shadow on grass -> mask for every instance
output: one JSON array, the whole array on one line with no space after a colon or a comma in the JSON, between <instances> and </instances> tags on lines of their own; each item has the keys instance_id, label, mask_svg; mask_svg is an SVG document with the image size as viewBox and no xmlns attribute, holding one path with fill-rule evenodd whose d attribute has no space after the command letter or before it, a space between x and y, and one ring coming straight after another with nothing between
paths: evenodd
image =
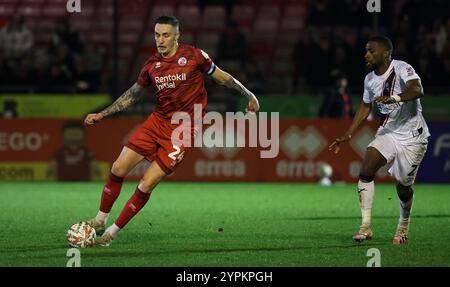
<instances>
[{"instance_id":1,"label":"shadow on grass","mask_svg":"<svg viewBox=\"0 0 450 287\"><path fill-rule=\"evenodd\" d=\"M80 249L84 256L105 257L119 257L123 256L132 257L136 257L144 255L184 254L188 253L197 254L207 254L237 252L271 252L303 250L328 249L356 248L363 246L378 246L389 245L383 241L383 242L370 241L361 243L352 242L351 238L340 233L336 234L323 233L317 234L311 237L295 235L281 235L274 237L269 235L267 238L268 241L289 240L294 240L305 241L305 245L297 246L253 247L207 248L191 248L181 249L177 248L164 250L144 251L142 250L138 251L130 250L129 240L127 245L118 242L111 247ZM23 247L17 246L13 248L2 248L1 252L9 257L15 254L20 254L27 253L27 258L40 259L44 259L55 258L55 254L42 256L42 252L52 253L61 251L62 256L65 256L67 250L73 247L63 243L48 245L24 246ZM333 238L343 245L331 245L327 246L319 242L325 238ZM136 240L140 244L148 244L148 246L155 245L155 238L152 240ZM33 257L32 252L41 253ZM126 248L126 250L115 249L118 248Z\"/></svg>"},{"instance_id":2,"label":"shadow on grass","mask_svg":"<svg viewBox=\"0 0 450 287\"><path fill-rule=\"evenodd\" d=\"M159 257L167 255L202 254L207 255L225 253L249 253L269 252L304 251L324 250L345 249L376 247L390 245L390 242L384 242L371 241L360 243L354 243L348 238L343 236L339 236L340 243L327 246L323 244L318 245L314 245L310 242L316 242L315 238L309 238L301 237L312 241L303 245L286 246L250 247L252 246L239 247L195 248L189 247L185 248L163 249L157 247L153 251L151 246L148 250L138 249L140 250L131 250L129 245L118 242L111 247L92 248L86 249L80 249L83 258L87 259L104 258L131 258L154 257ZM72 247L62 244L54 244L56 245L36 246L37 247L28 246L24 248L16 248L2 251L2 252L15 253L19 254L27 251L26 257L32 260L46 260L51 259L66 258L66 250ZM139 241L139 244L154 246L154 242L150 240L146 241ZM328 237L330 234L323 234L320 236ZM34 254L29 252L39 252L40 254ZM41 254L44 250L47 254Z\"/></svg>"},{"instance_id":3,"label":"shadow on grass","mask_svg":"<svg viewBox=\"0 0 450 287\"><path fill-rule=\"evenodd\" d=\"M353 243L349 240L350 243L345 245L335 245L316 247L318 246L302 246L280 247L247 247L213 248L203 248L197 249L191 248L167 250L144 251L132 250L119 250L109 249L107 250L103 249L91 254L85 254L83 258L93 257L98 258L121 257L126 257L130 258L132 257L155 256L171 255L194 254L215 254L222 253L245 252L272 252L295 251L306 250L341 249L375 246L380 246L387 245L387 243L377 243L373 242L369 244L357 244Z\"/></svg>"}]
</instances>

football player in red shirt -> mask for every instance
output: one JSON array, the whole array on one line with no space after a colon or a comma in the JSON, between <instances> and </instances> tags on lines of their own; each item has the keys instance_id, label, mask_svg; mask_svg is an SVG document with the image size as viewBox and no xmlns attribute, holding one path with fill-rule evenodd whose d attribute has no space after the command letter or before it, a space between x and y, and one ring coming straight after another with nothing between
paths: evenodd
<instances>
[{"instance_id":1,"label":"football player in red shirt","mask_svg":"<svg viewBox=\"0 0 450 287\"><path fill-rule=\"evenodd\" d=\"M109 246L118 233L143 207L148 200L153 189L164 177L174 171L182 159L187 148L183 145L171 143L171 134L177 126L170 123L172 115L177 112L186 112L193 118L194 104L201 104L204 116L207 99L207 93L204 86L203 73L210 75L218 84L235 90L248 99L248 105L245 112L258 112L259 104L255 95L229 74L216 66L205 52L193 46L184 44L177 44L180 36L178 19L171 16L162 16L155 21L155 37L157 52L145 63L135 84L121 95L114 103L99 113L89 114L85 119L85 125L92 125L113 114L124 110L134 104L139 98L143 89L147 86L152 85L156 88L157 105L155 110L147 119L132 135L113 165L102 193L99 211L96 217L88 222L101 237L96 240L96 245L103 246ZM133 196L128 201L113 225L105 230L105 225L110 211L120 192L124 177L143 159L150 160L151 164L140 181Z\"/></svg>"}]
</instances>

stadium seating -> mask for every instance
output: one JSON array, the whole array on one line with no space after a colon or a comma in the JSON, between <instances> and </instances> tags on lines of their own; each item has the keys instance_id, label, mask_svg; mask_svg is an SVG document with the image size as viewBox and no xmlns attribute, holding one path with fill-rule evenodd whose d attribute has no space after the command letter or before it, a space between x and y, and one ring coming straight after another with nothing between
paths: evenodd
<instances>
[{"instance_id":1,"label":"stadium seating","mask_svg":"<svg viewBox=\"0 0 450 287\"><path fill-rule=\"evenodd\" d=\"M175 13L175 6L166 4L162 5L155 5L152 10L150 20L149 18L149 23L154 23L157 18L162 15L174 15Z\"/></svg>"},{"instance_id":2,"label":"stadium seating","mask_svg":"<svg viewBox=\"0 0 450 287\"><path fill-rule=\"evenodd\" d=\"M120 73L123 84L128 84L135 79L140 67L151 51L155 51L151 25L160 15L174 15L180 19L182 36L182 42L194 44L208 52L214 60L220 35L227 24L227 14L224 6L216 5L207 5L202 9L198 5L197 0L171 0L161 1L121 0L119 10L119 41ZM304 28L307 11L308 0L241 0L230 10L230 19L236 22L241 32L246 36L249 52L260 58L263 66L267 73L274 72L284 76L289 76L289 63L294 44L298 37L298 32ZM69 14L66 10L66 0L2 0L0 4L0 19L6 19L15 14L24 15L34 34L36 48L45 48L48 44L55 27L56 20L60 17L68 17L71 25L80 32L81 39L102 47L111 53L112 46L113 14L112 0L99 0L81 1L81 7L82 13ZM237 69L234 63L229 63L230 68ZM282 39L278 36L281 32L283 35ZM351 36L347 36L351 42Z\"/></svg>"},{"instance_id":3,"label":"stadium seating","mask_svg":"<svg viewBox=\"0 0 450 287\"><path fill-rule=\"evenodd\" d=\"M200 22L200 8L196 5L188 5L184 4L177 7L177 17L179 20L181 24L181 29L184 31L194 31L194 33L197 28L199 28Z\"/></svg>"},{"instance_id":4,"label":"stadium seating","mask_svg":"<svg viewBox=\"0 0 450 287\"><path fill-rule=\"evenodd\" d=\"M203 12L202 23L202 29L206 29L211 30L217 32L217 30L223 29L225 26L226 19L225 12L225 8L222 6L206 6Z\"/></svg>"},{"instance_id":5,"label":"stadium seating","mask_svg":"<svg viewBox=\"0 0 450 287\"><path fill-rule=\"evenodd\" d=\"M216 51L219 40L219 35L217 34L212 34L205 32L197 35L196 42L196 46L199 47L208 53L210 57L214 59L216 54Z\"/></svg>"},{"instance_id":6,"label":"stadium seating","mask_svg":"<svg viewBox=\"0 0 450 287\"><path fill-rule=\"evenodd\" d=\"M253 23L255 15L255 10L253 6L249 5L235 5L237 6L233 6L231 14L231 19L238 23L240 27L241 26L251 27Z\"/></svg>"}]
</instances>

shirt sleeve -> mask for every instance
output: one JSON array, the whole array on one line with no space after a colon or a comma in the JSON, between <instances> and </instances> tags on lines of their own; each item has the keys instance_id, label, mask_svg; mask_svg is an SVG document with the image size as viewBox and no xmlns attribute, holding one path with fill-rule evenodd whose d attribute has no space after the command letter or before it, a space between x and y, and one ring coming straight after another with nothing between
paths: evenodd
<instances>
[{"instance_id":1,"label":"shirt sleeve","mask_svg":"<svg viewBox=\"0 0 450 287\"><path fill-rule=\"evenodd\" d=\"M137 82L140 86L145 87L149 86L151 81L148 71L149 67L149 61L147 61L142 68L140 72L138 77Z\"/></svg>"},{"instance_id":2,"label":"shirt sleeve","mask_svg":"<svg viewBox=\"0 0 450 287\"><path fill-rule=\"evenodd\" d=\"M372 96L371 98L372 93L370 91L368 84L368 78L366 75L364 82L363 103L370 104L372 101Z\"/></svg>"},{"instance_id":3,"label":"shirt sleeve","mask_svg":"<svg viewBox=\"0 0 450 287\"><path fill-rule=\"evenodd\" d=\"M198 65L199 70L203 73L210 75L215 71L216 67L214 63L211 59L207 53L200 49L196 48L195 51L196 58Z\"/></svg>"},{"instance_id":4,"label":"shirt sleeve","mask_svg":"<svg viewBox=\"0 0 450 287\"><path fill-rule=\"evenodd\" d=\"M420 78L412 66L406 63L405 63L399 67L399 75L402 81L405 83L410 80L419 79L420 81Z\"/></svg>"}]
</instances>

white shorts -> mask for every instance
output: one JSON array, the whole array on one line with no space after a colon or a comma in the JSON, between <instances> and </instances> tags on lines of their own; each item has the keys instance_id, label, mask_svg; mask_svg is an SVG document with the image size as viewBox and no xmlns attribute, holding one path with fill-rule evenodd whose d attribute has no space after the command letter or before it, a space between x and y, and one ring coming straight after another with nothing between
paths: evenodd
<instances>
[{"instance_id":1,"label":"white shorts","mask_svg":"<svg viewBox=\"0 0 450 287\"><path fill-rule=\"evenodd\" d=\"M408 141L398 141L390 133L384 133L380 135L377 135L373 141L369 145L369 146L377 149L386 159L388 164L392 164L388 172L401 184L408 187L414 183L419 166L425 154L428 144L418 137L413 138Z\"/></svg>"}]
</instances>

